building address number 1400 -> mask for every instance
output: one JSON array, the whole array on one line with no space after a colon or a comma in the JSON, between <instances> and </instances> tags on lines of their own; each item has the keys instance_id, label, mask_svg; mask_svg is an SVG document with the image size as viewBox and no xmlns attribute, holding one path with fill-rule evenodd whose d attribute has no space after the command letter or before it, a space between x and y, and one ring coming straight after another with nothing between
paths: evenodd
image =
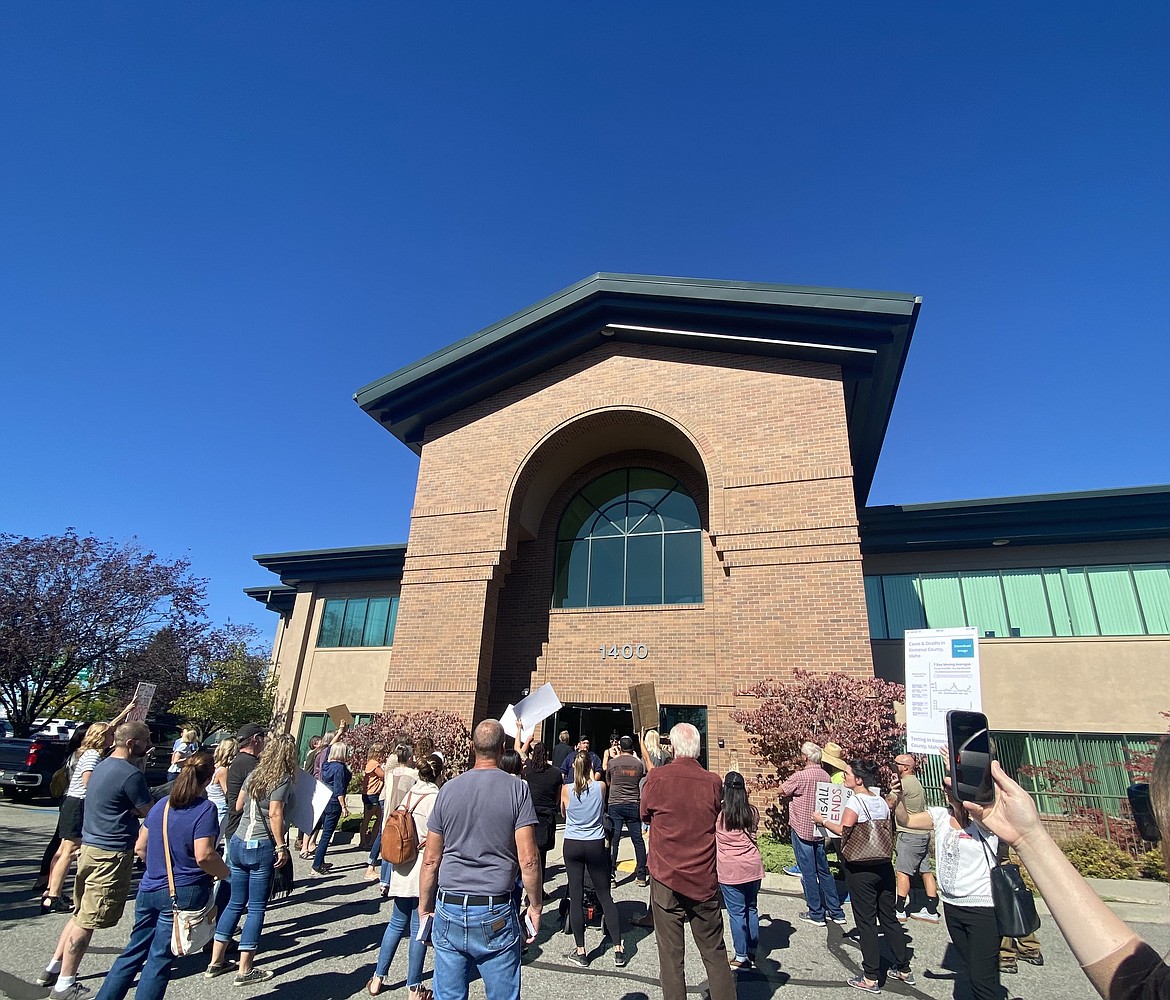
<instances>
[{"instance_id":1,"label":"building address number 1400","mask_svg":"<svg viewBox=\"0 0 1170 1000\"><path fill-rule=\"evenodd\" d=\"M649 651L647 644L643 643L626 643L620 646L616 644L608 646L604 645L599 646L600 659L604 661L607 657L614 659L646 659Z\"/></svg>"}]
</instances>

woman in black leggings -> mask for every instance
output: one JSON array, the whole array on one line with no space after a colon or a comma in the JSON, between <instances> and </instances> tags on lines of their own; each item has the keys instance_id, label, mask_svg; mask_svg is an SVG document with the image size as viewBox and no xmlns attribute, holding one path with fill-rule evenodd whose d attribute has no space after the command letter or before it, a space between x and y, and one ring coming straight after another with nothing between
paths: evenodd
<instances>
[{"instance_id":1,"label":"woman in black leggings","mask_svg":"<svg viewBox=\"0 0 1170 1000\"><path fill-rule=\"evenodd\" d=\"M606 783L595 778L591 755L586 752L577 754L573 767L574 783L564 786L561 795L561 808L566 820L563 844L563 859L567 870L570 907L569 915L577 950L570 956L582 967L588 966L589 961L585 946L583 904L585 871L587 867L593 887L602 907L605 923L614 946L614 964L620 968L626 964L618 912L610 892L610 858L605 846L604 816Z\"/></svg>"}]
</instances>

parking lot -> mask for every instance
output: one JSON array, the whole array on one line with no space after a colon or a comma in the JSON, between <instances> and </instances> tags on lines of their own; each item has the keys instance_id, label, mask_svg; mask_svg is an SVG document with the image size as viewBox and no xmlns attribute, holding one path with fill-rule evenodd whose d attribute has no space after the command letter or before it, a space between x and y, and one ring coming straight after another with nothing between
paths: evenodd
<instances>
[{"instance_id":1,"label":"parking lot","mask_svg":"<svg viewBox=\"0 0 1170 1000\"><path fill-rule=\"evenodd\" d=\"M273 970L277 977L254 991L291 1000L336 1000L363 996L390 908L363 878L364 858L354 845L332 849L333 873L327 878L312 879L306 862L296 859L298 883L291 898L270 908L256 964ZM590 926L586 936L593 960L587 969L569 963L572 938L559 930L556 909L565 885L558 855L553 857L549 887L553 897L546 905L540 936L524 957L523 996L553 1000L650 1000L661 996L653 931L629 926L630 919L645 912L647 890L638 888L627 873L616 894L630 960L626 969L615 969L609 949L600 950L600 929ZM770 874L761 893L761 959L758 969L738 975L738 997L755 1000L776 995L793 999L856 995L843 981L858 971L859 953L852 925L820 929L799 922L796 915L804 908L797 879ZM0 994L12 1000L41 1000L48 992L33 983L51 954L65 915L40 916L31 886L42 851L56 820L55 808L18 805L5 801L0 807ZM912 922L906 926L913 939L916 988L889 980L882 993L892 996L964 999L969 995L944 927ZM1046 959L1043 969L1021 964L1019 975L1004 978L1010 996L1056 1000L1095 996L1049 919L1040 931ZM97 932L81 970L81 981L94 990L128 938L132 915L132 903L117 929ZM201 1000L229 990L230 979L203 980L204 958L179 959L167 996L176 1000ZM1162 953L1170 946L1164 906L1144 906L1130 910L1142 919L1134 927ZM405 996L406 947L401 946L386 983L386 997ZM700 997L705 987L703 966L692 946L687 959L689 992ZM484 997L479 982L472 985L471 997Z\"/></svg>"}]
</instances>

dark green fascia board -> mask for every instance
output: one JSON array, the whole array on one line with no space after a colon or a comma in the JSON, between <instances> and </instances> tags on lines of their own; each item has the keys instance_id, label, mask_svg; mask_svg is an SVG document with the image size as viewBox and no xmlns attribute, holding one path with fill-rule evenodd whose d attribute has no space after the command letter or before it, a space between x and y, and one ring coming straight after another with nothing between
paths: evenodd
<instances>
[{"instance_id":1,"label":"dark green fascia board","mask_svg":"<svg viewBox=\"0 0 1170 1000\"><path fill-rule=\"evenodd\" d=\"M405 542L392 544L300 551L254 555L255 561L280 577L282 583L295 588L300 583L330 581L346 582L376 580L396 580L401 578L406 550Z\"/></svg>"},{"instance_id":2,"label":"dark green fascia board","mask_svg":"<svg viewBox=\"0 0 1170 1000\"><path fill-rule=\"evenodd\" d=\"M1170 484L1105 490L992 498L924 504L865 507L858 513L862 554L977 548L990 547L998 540L1012 546L1143 540L1161 541L1159 559L1170 559Z\"/></svg>"},{"instance_id":3,"label":"dark green fascia board","mask_svg":"<svg viewBox=\"0 0 1170 1000\"><path fill-rule=\"evenodd\" d=\"M598 273L481 331L358 390L354 401L416 453L420 453L427 425L613 339L727 353L821 361L842 366L856 485L860 499L868 492L922 299L910 294L697 279Z\"/></svg>"},{"instance_id":4,"label":"dark green fascia board","mask_svg":"<svg viewBox=\"0 0 1170 1000\"><path fill-rule=\"evenodd\" d=\"M294 607L297 591L295 587L280 585L273 586L245 588L244 593L249 597L262 603L267 609L286 617L291 615Z\"/></svg>"}]
</instances>

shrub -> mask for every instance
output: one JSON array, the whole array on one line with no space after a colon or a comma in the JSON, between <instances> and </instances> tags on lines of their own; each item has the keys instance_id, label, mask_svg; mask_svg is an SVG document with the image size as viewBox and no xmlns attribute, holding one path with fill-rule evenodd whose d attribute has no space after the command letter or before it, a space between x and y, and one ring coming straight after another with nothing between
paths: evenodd
<instances>
[{"instance_id":1,"label":"shrub","mask_svg":"<svg viewBox=\"0 0 1170 1000\"><path fill-rule=\"evenodd\" d=\"M355 773L363 769L371 744L381 744L387 756L403 737L408 738L417 746L419 740L429 738L444 757L449 773L457 773L464 768L469 753L471 734L462 718L454 713L432 710L411 713L379 713L368 723L354 728L346 737L346 742L352 747L350 764Z\"/></svg>"},{"instance_id":2,"label":"shrub","mask_svg":"<svg viewBox=\"0 0 1170 1000\"><path fill-rule=\"evenodd\" d=\"M833 740L842 746L845 757L872 761L881 771L883 783L892 778L891 760L906 731L895 719L895 703L905 701L904 686L876 678L859 678L840 673L817 675L797 669L789 681L765 680L746 692L760 700L756 709L732 711L732 718L746 729L750 750L771 773L761 775L754 784L757 789L775 789L803 763L799 747L808 740L821 746ZM788 837L787 810L773 805L767 810L765 820L768 831L780 841Z\"/></svg>"},{"instance_id":3,"label":"shrub","mask_svg":"<svg viewBox=\"0 0 1170 1000\"><path fill-rule=\"evenodd\" d=\"M1109 879L1132 879L1138 876L1138 866L1131 855L1103 838L1089 833L1080 833L1060 841L1062 851L1082 876Z\"/></svg>"},{"instance_id":4,"label":"shrub","mask_svg":"<svg viewBox=\"0 0 1170 1000\"><path fill-rule=\"evenodd\" d=\"M1140 876L1145 879L1163 882L1168 881L1162 853L1158 850L1151 850L1138 857L1138 865Z\"/></svg>"}]
</instances>

